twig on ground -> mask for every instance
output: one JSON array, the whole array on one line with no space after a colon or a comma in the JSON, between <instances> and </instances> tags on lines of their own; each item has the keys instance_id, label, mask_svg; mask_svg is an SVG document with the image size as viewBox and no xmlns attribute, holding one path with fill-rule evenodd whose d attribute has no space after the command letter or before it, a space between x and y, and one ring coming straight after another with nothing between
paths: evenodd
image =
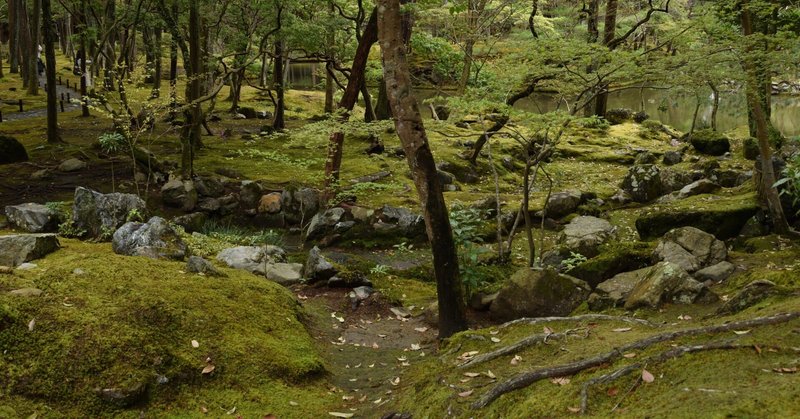
<instances>
[{"instance_id":1,"label":"twig on ground","mask_svg":"<svg viewBox=\"0 0 800 419\"><path fill-rule=\"evenodd\" d=\"M474 366L474 365L496 359L500 357L517 353L526 348L539 343L547 343L547 339L560 339L585 329L570 329L560 333L546 333L536 334L525 338L517 342L494 351L476 356L458 365L457 368L461 369Z\"/></svg>"},{"instance_id":2,"label":"twig on ground","mask_svg":"<svg viewBox=\"0 0 800 419\"><path fill-rule=\"evenodd\" d=\"M575 321L598 320L619 321L629 323L633 323L651 326L656 326L648 320L624 316L614 316L602 314L586 314L584 315L565 317L553 317L523 318L516 319L505 323L498 326L498 328L505 328L514 325L521 324L532 325L540 323L559 321Z\"/></svg>"}]
</instances>

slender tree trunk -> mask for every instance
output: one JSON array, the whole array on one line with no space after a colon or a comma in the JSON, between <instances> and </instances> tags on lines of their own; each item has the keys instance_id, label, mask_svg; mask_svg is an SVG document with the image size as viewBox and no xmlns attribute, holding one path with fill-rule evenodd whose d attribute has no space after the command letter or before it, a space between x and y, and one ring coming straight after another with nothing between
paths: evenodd
<instances>
[{"instance_id":1,"label":"slender tree trunk","mask_svg":"<svg viewBox=\"0 0 800 419\"><path fill-rule=\"evenodd\" d=\"M399 0L378 0L379 17L378 23L383 61L384 74L389 100L396 115L395 126L406 154L423 210L427 233L432 246L439 310L439 337L443 339L467 328L461 279L459 274L458 259L441 184L416 100L412 94L412 88L403 39Z\"/></svg>"},{"instance_id":2,"label":"slender tree trunk","mask_svg":"<svg viewBox=\"0 0 800 419\"><path fill-rule=\"evenodd\" d=\"M588 4L587 11L587 29L588 37L587 41L590 43L596 43L599 38L599 30L598 26L599 18L599 6L600 0L590 0Z\"/></svg>"},{"instance_id":3,"label":"slender tree trunk","mask_svg":"<svg viewBox=\"0 0 800 419\"><path fill-rule=\"evenodd\" d=\"M335 105L334 98L335 86L334 84L332 70L330 66L326 65L326 71L325 94L325 101L324 110L326 114L332 114L335 110Z\"/></svg>"},{"instance_id":4,"label":"slender tree trunk","mask_svg":"<svg viewBox=\"0 0 800 419\"><path fill-rule=\"evenodd\" d=\"M10 32L9 47L9 72L13 74L18 73L19 69L18 59L19 55L18 47L20 40L20 26L18 8L18 0L8 0L8 19Z\"/></svg>"},{"instance_id":5,"label":"slender tree trunk","mask_svg":"<svg viewBox=\"0 0 800 419\"><path fill-rule=\"evenodd\" d=\"M604 27L603 45L608 46L615 39L616 33L616 26L618 6L618 0L607 0ZM595 105L594 114L601 117L605 115L607 111L608 101L608 84L606 82L599 87L600 91L595 100Z\"/></svg>"},{"instance_id":6,"label":"slender tree trunk","mask_svg":"<svg viewBox=\"0 0 800 419\"><path fill-rule=\"evenodd\" d=\"M377 119L372 103L370 94L366 83L362 81L361 92L363 100L364 98L365 107L365 111L364 116L365 122L371 122Z\"/></svg>"},{"instance_id":7,"label":"slender tree trunk","mask_svg":"<svg viewBox=\"0 0 800 419\"><path fill-rule=\"evenodd\" d=\"M720 94L719 90L713 82L709 81L708 84L712 90L713 98L712 104L711 123L711 127L713 131L717 131L717 117L719 106L720 98Z\"/></svg>"},{"instance_id":8,"label":"slender tree trunk","mask_svg":"<svg viewBox=\"0 0 800 419\"><path fill-rule=\"evenodd\" d=\"M58 119L56 83L56 66L55 47L56 37L54 31L54 25L51 7L51 0L41 0L43 22L46 66L45 70L47 83L47 143L60 143L61 139L58 132Z\"/></svg>"},{"instance_id":9,"label":"slender tree trunk","mask_svg":"<svg viewBox=\"0 0 800 419\"><path fill-rule=\"evenodd\" d=\"M162 27L158 23L154 30L154 41L155 55L154 60L153 89L150 97L156 98L160 96L160 92L162 80Z\"/></svg>"},{"instance_id":10,"label":"slender tree trunk","mask_svg":"<svg viewBox=\"0 0 800 419\"><path fill-rule=\"evenodd\" d=\"M189 80L187 88L187 100L189 106L185 113L186 120L181 134L182 146L181 175L184 181L191 180L194 174L193 168L194 152L199 142L202 114L198 100L201 95L201 53L200 49L201 41L200 17L197 2L191 1L189 5L189 68L186 69Z\"/></svg>"},{"instance_id":11,"label":"slender tree trunk","mask_svg":"<svg viewBox=\"0 0 800 419\"><path fill-rule=\"evenodd\" d=\"M364 74L371 46L377 41L377 11L373 10L367 25L357 47L349 79L343 96L339 103L339 108L344 110L340 118L343 123L347 121L356 103L364 78ZM338 183L342 158L344 138L344 132L336 131L329 138L327 157L325 167L325 183L326 195L331 196L331 188Z\"/></svg>"},{"instance_id":12,"label":"slender tree trunk","mask_svg":"<svg viewBox=\"0 0 800 419\"><path fill-rule=\"evenodd\" d=\"M81 0L81 20L84 25L82 33L80 35L80 50L78 54L80 57L80 71L81 75L80 80L80 86L82 114L83 117L89 117L88 97L87 86L88 82L87 63L86 63L88 55L87 51L88 23L88 19L87 0Z\"/></svg>"},{"instance_id":13,"label":"slender tree trunk","mask_svg":"<svg viewBox=\"0 0 800 419\"><path fill-rule=\"evenodd\" d=\"M465 92L470 80L472 68L474 44L476 42L471 38L466 41L464 52L464 58L462 72L459 82L458 89L458 94L462 94Z\"/></svg>"},{"instance_id":14,"label":"slender tree trunk","mask_svg":"<svg viewBox=\"0 0 800 419\"><path fill-rule=\"evenodd\" d=\"M272 127L276 130L281 130L285 129L285 94L284 90L285 86L284 61L284 43L282 40L276 39L274 47L274 82L277 99Z\"/></svg>"},{"instance_id":15,"label":"slender tree trunk","mask_svg":"<svg viewBox=\"0 0 800 419\"><path fill-rule=\"evenodd\" d=\"M375 108L376 118L379 120L387 120L392 118L392 113L391 108L389 104L386 92L386 86L382 78L379 83L379 90L377 98L377 102Z\"/></svg>"}]
</instances>

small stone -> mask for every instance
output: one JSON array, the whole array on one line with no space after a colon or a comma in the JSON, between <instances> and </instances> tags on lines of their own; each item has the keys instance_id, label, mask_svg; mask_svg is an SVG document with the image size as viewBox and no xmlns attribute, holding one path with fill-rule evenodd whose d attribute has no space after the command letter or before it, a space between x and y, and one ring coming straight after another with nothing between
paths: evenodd
<instances>
[{"instance_id":1,"label":"small stone","mask_svg":"<svg viewBox=\"0 0 800 419\"><path fill-rule=\"evenodd\" d=\"M75 268L72 273L77 276L84 275L85 273L85 271L83 269L79 268Z\"/></svg>"},{"instance_id":2,"label":"small stone","mask_svg":"<svg viewBox=\"0 0 800 419\"><path fill-rule=\"evenodd\" d=\"M718 282L723 281L732 275L736 268L732 263L725 261L707 267L696 272L694 275L697 280Z\"/></svg>"},{"instance_id":3,"label":"small stone","mask_svg":"<svg viewBox=\"0 0 800 419\"><path fill-rule=\"evenodd\" d=\"M32 270L38 268L38 264L26 262L19 265L16 269L24 271L28 270Z\"/></svg>"},{"instance_id":4,"label":"small stone","mask_svg":"<svg viewBox=\"0 0 800 419\"><path fill-rule=\"evenodd\" d=\"M209 276L218 277L222 277L227 276L215 268L210 262L203 258L198 256L190 256L187 262L186 271L188 272L202 274Z\"/></svg>"},{"instance_id":5,"label":"small stone","mask_svg":"<svg viewBox=\"0 0 800 419\"><path fill-rule=\"evenodd\" d=\"M58 166L58 170L62 172L73 172L81 170L87 167L86 163L76 158L71 158L64 161Z\"/></svg>"},{"instance_id":6,"label":"small stone","mask_svg":"<svg viewBox=\"0 0 800 419\"><path fill-rule=\"evenodd\" d=\"M262 196L259 201L258 208L258 213L275 214L281 212L281 200L282 194L278 192L275 192Z\"/></svg>"},{"instance_id":7,"label":"small stone","mask_svg":"<svg viewBox=\"0 0 800 419\"><path fill-rule=\"evenodd\" d=\"M24 297L34 297L39 296L44 292L40 289L36 288L23 288L19 289L13 290L9 292L10 295Z\"/></svg>"}]
</instances>

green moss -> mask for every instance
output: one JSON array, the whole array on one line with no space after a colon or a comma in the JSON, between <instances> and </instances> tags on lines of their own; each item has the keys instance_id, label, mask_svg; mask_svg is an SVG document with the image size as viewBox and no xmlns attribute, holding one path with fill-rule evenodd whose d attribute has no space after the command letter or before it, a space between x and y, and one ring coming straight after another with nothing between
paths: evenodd
<instances>
[{"instance_id":1,"label":"green moss","mask_svg":"<svg viewBox=\"0 0 800 419\"><path fill-rule=\"evenodd\" d=\"M147 387L149 395L148 407L152 412L167 409L175 413L199 411L196 396L229 392L227 398L246 400L244 394L260 392L264 404L249 403L259 413L265 408L285 408L286 400L271 397L270 388L302 383L292 392L303 395L304 382L316 398L322 392L310 381L325 369L302 322L303 310L285 289L271 282L240 271L224 269L229 278L219 279L183 273L184 264L114 255L107 244L90 244L64 239L63 249L37 262L40 268L14 277L0 276L0 305L10 326L0 329L0 347L4 352L0 366L5 371L0 396L24 399L47 399L49 405L65 415L90 413L103 416L116 408L101 401L95 393L96 388L130 388L141 384ZM43 296L25 298L10 296L6 291L25 286L34 286L44 291ZM216 368L211 375L200 374L208 359ZM170 380L165 384L156 383L159 375ZM28 322L35 319L33 330L29 331ZM199 349L192 346L192 340L199 341Z\"/></svg>"},{"instance_id":2,"label":"green moss","mask_svg":"<svg viewBox=\"0 0 800 419\"><path fill-rule=\"evenodd\" d=\"M604 245L600 247L600 254L578 265L567 273L585 281L593 287L617 274L643 268L651 264L653 250L655 246L653 243L633 242L623 242Z\"/></svg>"}]
</instances>

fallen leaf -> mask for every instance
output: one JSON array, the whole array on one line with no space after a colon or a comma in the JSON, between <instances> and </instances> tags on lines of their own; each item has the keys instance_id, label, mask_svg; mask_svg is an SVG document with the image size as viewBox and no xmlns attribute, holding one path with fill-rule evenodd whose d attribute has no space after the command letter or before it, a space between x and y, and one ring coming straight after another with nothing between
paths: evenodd
<instances>
[{"instance_id":1,"label":"fallen leaf","mask_svg":"<svg viewBox=\"0 0 800 419\"><path fill-rule=\"evenodd\" d=\"M35 318L34 318L30 320L27 326L28 326L29 331L33 331L36 323Z\"/></svg>"},{"instance_id":2,"label":"fallen leaf","mask_svg":"<svg viewBox=\"0 0 800 419\"><path fill-rule=\"evenodd\" d=\"M400 377L395 377L394 379L390 380L390 383L394 386L396 386L400 384Z\"/></svg>"},{"instance_id":3,"label":"fallen leaf","mask_svg":"<svg viewBox=\"0 0 800 419\"><path fill-rule=\"evenodd\" d=\"M226 412L227 415L233 415L236 411L236 407L234 406L233 408L227 411Z\"/></svg>"},{"instance_id":4,"label":"fallen leaf","mask_svg":"<svg viewBox=\"0 0 800 419\"><path fill-rule=\"evenodd\" d=\"M798 367L790 367L792 368L787 367L784 367L780 368L774 368L773 371L779 373L794 373L798 372Z\"/></svg>"},{"instance_id":5,"label":"fallen leaf","mask_svg":"<svg viewBox=\"0 0 800 419\"><path fill-rule=\"evenodd\" d=\"M754 349L757 353L758 354L760 355L762 352L761 348L757 345L754 345Z\"/></svg>"},{"instance_id":6,"label":"fallen leaf","mask_svg":"<svg viewBox=\"0 0 800 419\"><path fill-rule=\"evenodd\" d=\"M472 380L472 378L465 378L463 379L459 379L460 383L466 383Z\"/></svg>"},{"instance_id":7,"label":"fallen leaf","mask_svg":"<svg viewBox=\"0 0 800 419\"><path fill-rule=\"evenodd\" d=\"M215 366L212 364L207 364L203 369L201 373L204 374L209 374L215 370Z\"/></svg>"},{"instance_id":8,"label":"fallen leaf","mask_svg":"<svg viewBox=\"0 0 800 419\"><path fill-rule=\"evenodd\" d=\"M421 348L422 347L418 344L411 344L411 350L414 351L419 351Z\"/></svg>"},{"instance_id":9,"label":"fallen leaf","mask_svg":"<svg viewBox=\"0 0 800 419\"><path fill-rule=\"evenodd\" d=\"M465 372L467 373L462 374L467 377L474 378L480 376L480 373L469 372Z\"/></svg>"},{"instance_id":10,"label":"fallen leaf","mask_svg":"<svg viewBox=\"0 0 800 419\"><path fill-rule=\"evenodd\" d=\"M747 334L752 330L743 330L739 331L735 330L733 332L738 335L742 335Z\"/></svg>"},{"instance_id":11,"label":"fallen leaf","mask_svg":"<svg viewBox=\"0 0 800 419\"><path fill-rule=\"evenodd\" d=\"M382 398L378 398L378 399L372 402L375 404L380 404L382 402Z\"/></svg>"},{"instance_id":12,"label":"fallen leaf","mask_svg":"<svg viewBox=\"0 0 800 419\"><path fill-rule=\"evenodd\" d=\"M342 395L342 400L345 401L351 401L355 399L355 396L350 396L344 395L343 397Z\"/></svg>"},{"instance_id":13,"label":"fallen leaf","mask_svg":"<svg viewBox=\"0 0 800 419\"><path fill-rule=\"evenodd\" d=\"M553 333L552 329L546 326L543 327L543 332L548 335Z\"/></svg>"},{"instance_id":14,"label":"fallen leaf","mask_svg":"<svg viewBox=\"0 0 800 419\"><path fill-rule=\"evenodd\" d=\"M469 397L472 393L473 395L474 390L469 390L467 391L466 391L459 393L458 394L459 397Z\"/></svg>"},{"instance_id":15,"label":"fallen leaf","mask_svg":"<svg viewBox=\"0 0 800 419\"><path fill-rule=\"evenodd\" d=\"M622 355L624 356L622 357L627 358L633 358L637 356L637 354L635 353L626 353Z\"/></svg>"},{"instance_id":16,"label":"fallen leaf","mask_svg":"<svg viewBox=\"0 0 800 419\"><path fill-rule=\"evenodd\" d=\"M520 361L521 363L522 358L518 355L515 355L510 362L511 365L518 365Z\"/></svg>"},{"instance_id":17,"label":"fallen leaf","mask_svg":"<svg viewBox=\"0 0 800 419\"><path fill-rule=\"evenodd\" d=\"M650 372L644 369L643 368L641 377L643 381L647 383L651 383L654 382L655 378Z\"/></svg>"},{"instance_id":18,"label":"fallen leaf","mask_svg":"<svg viewBox=\"0 0 800 419\"><path fill-rule=\"evenodd\" d=\"M264 416L263 419L278 419L276 418L278 417L273 414L268 414Z\"/></svg>"},{"instance_id":19,"label":"fallen leaf","mask_svg":"<svg viewBox=\"0 0 800 419\"><path fill-rule=\"evenodd\" d=\"M557 377L552 379L551 378L551 382L558 385L563 386L569 384L571 380L569 378L565 377Z\"/></svg>"},{"instance_id":20,"label":"fallen leaf","mask_svg":"<svg viewBox=\"0 0 800 419\"><path fill-rule=\"evenodd\" d=\"M367 395L363 395L359 400L359 402L363 402L366 401L367 397Z\"/></svg>"},{"instance_id":21,"label":"fallen leaf","mask_svg":"<svg viewBox=\"0 0 800 419\"><path fill-rule=\"evenodd\" d=\"M611 330L614 332L626 332L632 330L632 328L630 327L627 327L623 328L618 328Z\"/></svg>"},{"instance_id":22,"label":"fallen leaf","mask_svg":"<svg viewBox=\"0 0 800 419\"><path fill-rule=\"evenodd\" d=\"M500 339L496 337L491 337L490 340L495 343L497 343L501 342L501 339Z\"/></svg>"},{"instance_id":23,"label":"fallen leaf","mask_svg":"<svg viewBox=\"0 0 800 419\"><path fill-rule=\"evenodd\" d=\"M352 413L332 412L328 412L329 415L334 417L341 418L350 418L354 416L354 414Z\"/></svg>"},{"instance_id":24,"label":"fallen leaf","mask_svg":"<svg viewBox=\"0 0 800 419\"><path fill-rule=\"evenodd\" d=\"M378 344L374 342L372 345L372 348L375 349L379 349L379 345Z\"/></svg>"},{"instance_id":25,"label":"fallen leaf","mask_svg":"<svg viewBox=\"0 0 800 419\"><path fill-rule=\"evenodd\" d=\"M199 348L199 342L196 340L192 340L191 342L191 346L194 348Z\"/></svg>"},{"instance_id":26,"label":"fallen leaf","mask_svg":"<svg viewBox=\"0 0 800 419\"><path fill-rule=\"evenodd\" d=\"M679 320L688 321L688 320L692 320L692 317L688 315L679 315L678 318Z\"/></svg>"},{"instance_id":27,"label":"fallen leaf","mask_svg":"<svg viewBox=\"0 0 800 419\"><path fill-rule=\"evenodd\" d=\"M422 333L426 332L429 329L426 327L417 327L419 328L415 328L415 331Z\"/></svg>"},{"instance_id":28,"label":"fallen leaf","mask_svg":"<svg viewBox=\"0 0 800 419\"><path fill-rule=\"evenodd\" d=\"M289 401L289 405L294 407L299 406L299 403L298 403L294 401Z\"/></svg>"},{"instance_id":29,"label":"fallen leaf","mask_svg":"<svg viewBox=\"0 0 800 419\"><path fill-rule=\"evenodd\" d=\"M611 397L613 397L617 395L618 393L618 388L616 387L610 387L607 391L607 395Z\"/></svg>"},{"instance_id":30,"label":"fallen leaf","mask_svg":"<svg viewBox=\"0 0 800 419\"><path fill-rule=\"evenodd\" d=\"M567 407L568 411L572 413L580 413L581 409L582 408L576 407Z\"/></svg>"},{"instance_id":31,"label":"fallen leaf","mask_svg":"<svg viewBox=\"0 0 800 419\"><path fill-rule=\"evenodd\" d=\"M205 414L208 413L208 409L204 406L201 406L200 411Z\"/></svg>"},{"instance_id":32,"label":"fallen leaf","mask_svg":"<svg viewBox=\"0 0 800 419\"><path fill-rule=\"evenodd\" d=\"M488 371L484 373L487 377L491 379L495 379L496 377L491 370L486 370Z\"/></svg>"},{"instance_id":33,"label":"fallen leaf","mask_svg":"<svg viewBox=\"0 0 800 419\"><path fill-rule=\"evenodd\" d=\"M403 356L404 357L398 357L397 359L398 361L403 362L407 361L407 358Z\"/></svg>"},{"instance_id":34,"label":"fallen leaf","mask_svg":"<svg viewBox=\"0 0 800 419\"><path fill-rule=\"evenodd\" d=\"M491 336L492 335L496 335L500 332L497 330L493 330L489 332Z\"/></svg>"}]
</instances>

